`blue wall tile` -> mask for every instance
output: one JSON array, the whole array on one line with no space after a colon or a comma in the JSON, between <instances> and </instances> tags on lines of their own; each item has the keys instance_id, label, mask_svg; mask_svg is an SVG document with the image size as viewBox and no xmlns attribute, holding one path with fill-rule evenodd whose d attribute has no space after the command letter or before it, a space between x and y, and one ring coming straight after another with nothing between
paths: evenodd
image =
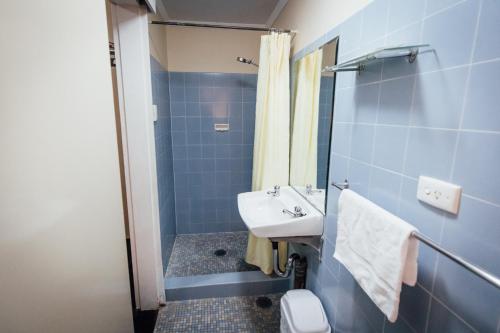
<instances>
[{"instance_id":1,"label":"blue wall tile","mask_svg":"<svg viewBox=\"0 0 500 333\"><path fill-rule=\"evenodd\" d=\"M389 15L386 21L386 0L376 0L325 35L339 35L339 62L381 46L408 43L430 43L433 51L420 53L412 65L405 59L387 59L359 73L336 73L334 120L330 161L329 182L349 179L352 189L414 225L423 233L445 248L498 275L500 200L500 184L498 174L500 167L500 120L498 110L499 63L500 49L498 36L500 4L493 0L475 0L389 1ZM419 246L419 268L417 286L403 288L400 301L400 316L396 323L381 322L382 315L357 285L347 270L330 257L335 247L337 203L340 191L330 188L328 193L323 262L318 262L315 252L302 248L298 250L309 258L308 287L320 297L336 332L498 332L500 314L498 291L472 274L423 244ZM421 202L416 197L417 181L420 174L463 185L462 203L458 215L449 214ZM298 52L297 59L321 43L323 36Z\"/></svg>"},{"instance_id":2,"label":"blue wall tile","mask_svg":"<svg viewBox=\"0 0 500 333\"><path fill-rule=\"evenodd\" d=\"M374 125L356 124L352 126L351 141L351 146L350 150L352 158L365 162L370 163L372 159L373 146L374 136ZM334 136L335 138L335 131Z\"/></svg>"},{"instance_id":3,"label":"blue wall tile","mask_svg":"<svg viewBox=\"0 0 500 333\"><path fill-rule=\"evenodd\" d=\"M460 68L451 70L429 73L424 74L417 76L413 109L411 116L411 124L418 126L442 128L458 128L463 105L463 97L465 93L466 78L468 73L467 68Z\"/></svg>"},{"instance_id":4,"label":"blue wall tile","mask_svg":"<svg viewBox=\"0 0 500 333\"><path fill-rule=\"evenodd\" d=\"M425 1L417 0L409 0L405 1L395 0L390 0L390 12L389 19L388 30L391 31L397 30L410 24L421 20L424 14Z\"/></svg>"},{"instance_id":5,"label":"blue wall tile","mask_svg":"<svg viewBox=\"0 0 500 333\"><path fill-rule=\"evenodd\" d=\"M420 69L426 71L447 68L455 66L467 64L470 60L473 49L474 34L478 15L479 0L468 0L457 5L443 12L427 18L424 22L424 26L422 40L429 44L435 52L422 55L419 61L419 65ZM428 1L429 4L435 1Z\"/></svg>"},{"instance_id":6,"label":"blue wall tile","mask_svg":"<svg viewBox=\"0 0 500 333\"><path fill-rule=\"evenodd\" d=\"M404 285L401 293L400 304L400 315L408 322L410 326L414 328L416 332L424 332L426 324L427 316L427 311L430 299L430 295L424 290L420 286L411 287Z\"/></svg>"},{"instance_id":7,"label":"blue wall tile","mask_svg":"<svg viewBox=\"0 0 500 333\"><path fill-rule=\"evenodd\" d=\"M236 194L251 190L251 181L253 149L253 136L255 119L256 75L221 73L191 73L171 72L170 79L176 82L172 84L177 100L172 102L173 130L172 134L175 158L174 169L176 177L175 189L176 203L186 212L177 215L178 233L192 233L246 230L237 209ZM229 132L215 132L214 127L215 123L230 123Z\"/></svg>"},{"instance_id":8,"label":"blue wall tile","mask_svg":"<svg viewBox=\"0 0 500 333\"><path fill-rule=\"evenodd\" d=\"M332 151L341 155L348 156L350 155L350 146L351 128L351 124L337 124L339 123L333 125L332 142Z\"/></svg>"},{"instance_id":9,"label":"blue wall tile","mask_svg":"<svg viewBox=\"0 0 500 333\"><path fill-rule=\"evenodd\" d=\"M402 125L408 125L409 123L411 106L412 101L414 84L415 80L414 77L409 77L383 82L381 86L379 111L377 119L377 123L381 124Z\"/></svg>"},{"instance_id":10,"label":"blue wall tile","mask_svg":"<svg viewBox=\"0 0 500 333\"><path fill-rule=\"evenodd\" d=\"M175 206L173 160L175 158L185 158L185 150L172 147L171 122L170 88L169 75L155 59L151 56L153 103L157 104L158 118L154 125L154 131L156 151L156 161L160 223L160 232L163 269L166 270L172 249L176 233L176 217ZM176 76L176 83L183 78Z\"/></svg>"},{"instance_id":11,"label":"blue wall tile","mask_svg":"<svg viewBox=\"0 0 500 333\"><path fill-rule=\"evenodd\" d=\"M355 122L368 123L375 123L377 112L379 96L379 92L380 86L377 84L371 85L362 86L355 90L355 94L354 97L355 103L354 118Z\"/></svg>"},{"instance_id":12,"label":"blue wall tile","mask_svg":"<svg viewBox=\"0 0 500 333\"><path fill-rule=\"evenodd\" d=\"M402 171L404 159L404 154L407 140L408 128L404 127L387 126L379 125L376 128L374 143L374 155L373 164L393 171L400 172Z\"/></svg>"},{"instance_id":13,"label":"blue wall tile","mask_svg":"<svg viewBox=\"0 0 500 333\"><path fill-rule=\"evenodd\" d=\"M455 4L460 2L463 0L434 0L430 1L427 1L426 14L426 15L430 15L447 8L451 7Z\"/></svg>"},{"instance_id":14,"label":"blue wall tile","mask_svg":"<svg viewBox=\"0 0 500 333\"><path fill-rule=\"evenodd\" d=\"M389 0L382 0L373 2L366 7L363 11L363 19L362 32L361 43L368 43L373 41L379 38L384 36L386 32L386 24L380 24L380 22L386 22L388 14Z\"/></svg>"},{"instance_id":15,"label":"blue wall tile","mask_svg":"<svg viewBox=\"0 0 500 333\"><path fill-rule=\"evenodd\" d=\"M348 177L350 188L356 192L368 198L369 191L370 171L372 167L368 164L363 163L353 160L351 160L349 164L349 173Z\"/></svg>"},{"instance_id":16,"label":"blue wall tile","mask_svg":"<svg viewBox=\"0 0 500 333\"><path fill-rule=\"evenodd\" d=\"M362 12L358 12L352 16L349 20L345 21L341 26L341 31L342 39L338 41L341 46L340 54L349 52L355 49L359 46L361 37L362 16Z\"/></svg>"},{"instance_id":17,"label":"blue wall tile","mask_svg":"<svg viewBox=\"0 0 500 333\"><path fill-rule=\"evenodd\" d=\"M500 178L498 175L500 168L500 133L477 133L463 132L460 133L454 173L453 177L453 181L463 186L464 193L496 203L500 205Z\"/></svg>"},{"instance_id":18,"label":"blue wall tile","mask_svg":"<svg viewBox=\"0 0 500 333\"><path fill-rule=\"evenodd\" d=\"M480 20L478 29L478 35L476 41L474 56L474 61L482 61L500 57L500 35L494 32L500 31L500 20L498 19L500 16L500 2L493 0L482 0L482 7L480 15Z\"/></svg>"},{"instance_id":19,"label":"blue wall tile","mask_svg":"<svg viewBox=\"0 0 500 333\"><path fill-rule=\"evenodd\" d=\"M407 58L399 58L385 59L382 74L383 79L399 77L414 74L417 70L419 59L422 57L418 57L412 65ZM410 45L421 44L420 30L423 22L419 21L393 33L388 34L386 44L390 46L403 44ZM396 1L400 4L405 2Z\"/></svg>"},{"instance_id":20,"label":"blue wall tile","mask_svg":"<svg viewBox=\"0 0 500 333\"><path fill-rule=\"evenodd\" d=\"M334 108L334 122L352 122L353 118L353 111L352 113L353 108L354 94L355 90L352 88L347 88L345 89L337 90L335 95Z\"/></svg>"},{"instance_id":21,"label":"blue wall tile","mask_svg":"<svg viewBox=\"0 0 500 333\"><path fill-rule=\"evenodd\" d=\"M397 214L399 201L399 192L402 180L400 175L376 168L371 169L369 193L369 199L378 205L384 208L393 214Z\"/></svg>"},{"instance_id":22,"label":"blue wall tile","mask_svg":"<svg viewBox=\"0 0 500 333\"><path fill-rule=\"evenodd\" d=\"M446 180L449 179L450 170L453 162L453 156L457 138L457 133L454 131L450 131L421 128L410 128L407 150L407 154L404 173L415 178L421 175L424 175Z\"/></svg>"},{"instance_id":23,"label":"blue wall tile","mask_svg":"<svg viewBox=\"0 0 500 333\"><path fill-rule=\"evenodd\" d=\"M433 299L431 306L429 319L429 323L427 331L429 333L454 332L452 333L469 333L476 332L464 322L448 310L444 305L437 301Z\"/></svg>"},{"instance_id":24,"label":"blue wall tile","mask_svg":"<svg viewBox=\"0 0 500 333\"><path fill-rule=\"evenodd\" d=\"M498 87L500 87L500 60L494 62L476 65L471 67L470 79L463 120L462 128L469 129L496 131L500 131L500 114L499 110L500 102L500 94L498 94Z\"/></svg>"}]
</instances>

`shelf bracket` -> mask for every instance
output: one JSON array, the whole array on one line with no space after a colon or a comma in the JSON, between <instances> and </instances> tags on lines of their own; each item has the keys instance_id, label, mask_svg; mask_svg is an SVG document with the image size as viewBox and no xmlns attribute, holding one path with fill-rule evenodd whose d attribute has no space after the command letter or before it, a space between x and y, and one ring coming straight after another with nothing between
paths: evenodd
<instances>
[{"instance_id":1,"label":"shelf bracket","mask_svg":"<svg viewBox=\"0 0 500 333\"><path fill-rule=\"evenodd\" d=\"M413 63L416 59L418 54L418 49L412 49L410 52L409 56L408 54L408 59L409 63Z\"/></svg>"}]
</instances>

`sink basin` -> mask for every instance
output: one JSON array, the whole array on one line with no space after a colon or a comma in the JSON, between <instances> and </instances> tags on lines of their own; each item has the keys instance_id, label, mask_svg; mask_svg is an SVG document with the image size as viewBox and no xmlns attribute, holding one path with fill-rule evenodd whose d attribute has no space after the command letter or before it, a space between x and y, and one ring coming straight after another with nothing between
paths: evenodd
<instances>
[{"instance_id":1,"label":"sink basin","mask_svg":"<svg viewBox=\"0 0 500 333\"><path fill-rule=\"evenodd\" d=\"M238 206L240 214L244 222L249 229L255 236L268 238L287 237L314 236L318 236L322 235L323 229L323 215L319 212L290 187L281 187L280 196L275 197L267 193L268 190L242 193L238 194ZM294 217L283 212L283 208L293 212L295 206L299 206L306 215L301 217Z\"/></svg>"}]
</instances>

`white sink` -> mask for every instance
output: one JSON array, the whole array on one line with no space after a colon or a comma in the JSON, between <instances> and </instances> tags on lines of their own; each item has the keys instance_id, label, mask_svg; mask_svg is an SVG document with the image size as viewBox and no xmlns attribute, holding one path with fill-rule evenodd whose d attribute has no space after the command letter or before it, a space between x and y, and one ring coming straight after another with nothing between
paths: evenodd
<instances>
[{"instance_id":1,"label":"white sink","mask_svg":"<svg viewBox=\"0 0 500 333\"><path fill-rule=\"evenodd\" d=\"M273 196L267 193L268 190L242 193L238 194L238 206L240 214L244 222L249 229L255 236L268 238L287 237L316 236L322 235L323 229L323 215L319 212L290 187L286 186L281 188L279 196ZM306 215L301 217L294 217L283 212L283 208L293 212L295 206L299 206Z\"/></svg>"}]
</instances>

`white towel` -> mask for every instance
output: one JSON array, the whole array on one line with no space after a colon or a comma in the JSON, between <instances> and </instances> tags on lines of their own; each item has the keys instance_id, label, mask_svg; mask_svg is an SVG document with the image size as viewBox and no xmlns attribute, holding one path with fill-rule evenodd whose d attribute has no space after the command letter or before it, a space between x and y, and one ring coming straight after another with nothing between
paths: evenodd
<instances>
[{"instance_id":1,"label":"white towel","mask_svg":"<svg viewBox=\"0 0 500 333\"><path fill-rule=\"evenodd\" d=\"M346 189L342 191L339 202L338 229L334 257L346 267L362 288L387 317L390 322L395 322L398 315L399 302L402 283L414 286L417 278L418 241L410 235L416 228L354 192Z\"/></svg>"}]
</instances>

